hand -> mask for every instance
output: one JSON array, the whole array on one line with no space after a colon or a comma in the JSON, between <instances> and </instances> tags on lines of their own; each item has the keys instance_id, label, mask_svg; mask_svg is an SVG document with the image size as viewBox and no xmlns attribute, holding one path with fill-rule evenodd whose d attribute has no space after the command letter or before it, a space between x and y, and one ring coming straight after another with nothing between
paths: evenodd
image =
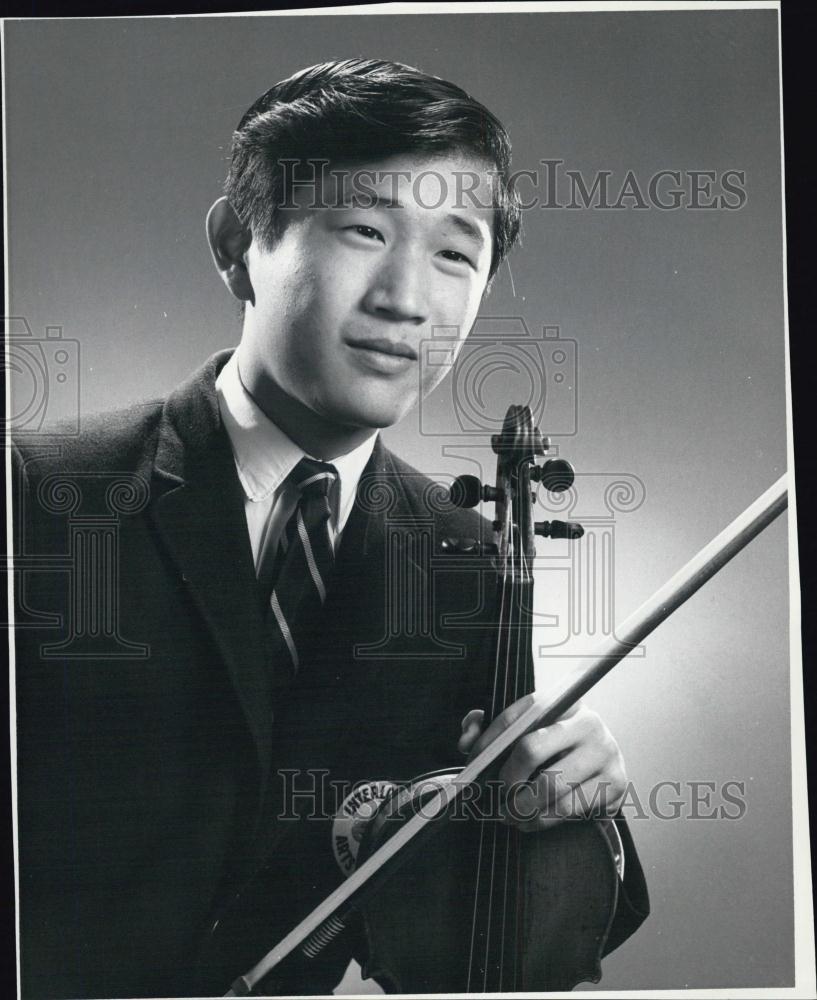
<instances>
[{"instance_id":1,"label":"hand","mask_svg":"<svg viewBox=\"0 0 817 1000\"><path fill-rule=\"evenodd\" d=\"M506 789L506 820L524 832L539 831L555 825L567 818L613 815L623 799L627 783L626 769L618 744L598 714L578 703L554 724L528 733L518 739L498 773ZM474 709L464 717L458 747L464 753L475 756L516 719L529 705L529 698L523 698L510 706L483 731L484 712Z\"/></svg>"}]
</instances>

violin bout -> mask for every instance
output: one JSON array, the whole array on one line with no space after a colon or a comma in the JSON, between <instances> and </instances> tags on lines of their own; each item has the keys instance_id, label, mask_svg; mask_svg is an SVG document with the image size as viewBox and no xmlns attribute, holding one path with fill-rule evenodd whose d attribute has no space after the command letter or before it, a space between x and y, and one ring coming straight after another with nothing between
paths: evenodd
<instances>
[{"instance_id":1,"label":"violin bout","mask_svg":"<svg viewBox=\"0 0 817 1000\"><path fill-rule=\"evenodd\" d=\"M391 993L466 993L569 990L582 981L598 982L601 977L601 958L616 908L619 881L614 850L604 825L610 821L569 820L539 833L522 833L495 818L476 818L477 809L466 809L441 821L445 827L424 838L411 854L411 864L401 863L359 907L365 919L369 955L362 972ZM357 859L360 864L420 808L431 783L456 779L457 771L424 776L383 803L367 826Z\"/></svg>"}]
</instances>

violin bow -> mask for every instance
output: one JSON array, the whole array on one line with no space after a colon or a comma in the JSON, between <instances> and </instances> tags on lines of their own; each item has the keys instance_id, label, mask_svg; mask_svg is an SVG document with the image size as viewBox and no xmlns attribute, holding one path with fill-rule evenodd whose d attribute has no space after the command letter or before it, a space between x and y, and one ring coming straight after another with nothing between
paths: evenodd
<instances>
[{"instance_id":1,"label":"violin bow","mask_svg":"<svg viewBox=\"0 0 817 1000\"><path fill-rule=\"evenodd\" d=\"M464 767L456 781L438 786L419 811L401 827L251 969L234 981L225 997L249 996L256 984L296 948L327 923L351 906L378 873L436 819L442 817L465 787L477 781L525 733L556 721L633 649L786 509L788 502L788 473L784 473L773 485L704 547L622 623L591 656L579 659L574 667L547 689L526 696L519 716Z\"/></svg>"}]
</instances>

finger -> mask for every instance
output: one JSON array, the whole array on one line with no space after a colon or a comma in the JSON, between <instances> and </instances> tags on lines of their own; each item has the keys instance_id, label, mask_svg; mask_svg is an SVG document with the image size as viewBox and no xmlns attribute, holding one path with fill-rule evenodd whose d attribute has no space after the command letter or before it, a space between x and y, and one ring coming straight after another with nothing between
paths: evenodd
<instances>
[{"instance_id":1,"label":"finger","mask_svg":"<svg viewBox=\"0 0 817 1000\"><path fill-rule=\"evenodd\" d=\"M534 699L534 694L529 694L515 702L493 719L471 749L471 758L475 757L483 750L501 733L506 729L530 707Z\"/></svg>"},{"instance_id":2,"label":"finger","mask_svg":"<svg viewBox=\"0 0 817 1000\"><path fill-rule=\"evenodd\" d=\"M551 765L582 744L590 747L595 743L606 741L606 731L597 714L585 710L562 718L552 725L524 735L516 742L509 756L500 769L499 776L507 785L527 781L536 772Z\"/></svg>"},{"instance_id":3,"label":"finger","mask_svg":"<svg viewBox=\"0 0 817 1000\"><path fill-rule=\"evenodd\" d=\"M540 771L527 780L507 783L506 804L510 817L517 822L525 822L538 813L547 812L556 807L566 811L567 815L574 815L573 802L576 787L591 779L601 777L605 760L599 755L575 752L569 754L550 768Z\"/></svg>"},{"instance_id":4,"label":"finger","mask_svg":"<svg viewBox=\"0 0 817 1000\"><path fill-rule=\"evenodd\" d=\"M470 751L482 730L485 712L480 709L473 709L464 716L461 726L462 732L458 742L458 748L462 753L466 754Z\"/></svg>"},{"instance_id":5,"label":"finger","mask_svg":"<svg viewBox=\"0 0 817 1000\"><path fill-rule=\"evenodd\" d=\"M471 749L471 757L476 756L528 709L533 701L534 695L530 694L516 701L494 718ZM556 724L569 720L581 712L583 708L582 702L578 701L561 716Z\"/></svg>"},{"instance_id":6,"label":"finger","mask_svg":"<svg viewBox=\"0 0 817 1000\"><path fill-rule=\"evenodd\" d=\"M509 821L525 834L549 829L568 819L580 818L585 819L614 815L621 803L623 795L609 790L600 792L598 784L594 777L573 789L569 800L562 799L536 814L535 818L516 821L509 817Z\"/></svg>"},{"instance_id":7,"label":"finger","mask_svg":"<svg viewBox=\"0 0 817 1000\"><path fill-rule=\"evenodd\" d=\"M506 813L509 821L521 828L532 829L534 821L548 825L547 820L559 821L565 818L584 818L614 815L620 806L626 791L626 772L619 756L612 760L601 760L601 767L595 767L590 757L577 753L569 755L558 765L565 770L549 770L541 773L532 780L509 789L506 799Z\"/></svg>"}]
</instances>

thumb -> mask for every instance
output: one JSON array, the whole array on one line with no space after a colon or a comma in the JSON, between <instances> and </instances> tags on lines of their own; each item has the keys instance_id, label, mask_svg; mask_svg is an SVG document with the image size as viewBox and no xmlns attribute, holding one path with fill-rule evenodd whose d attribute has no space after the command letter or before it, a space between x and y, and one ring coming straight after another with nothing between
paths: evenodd
<instances>
[{"instance_id":1,"label":"thumb","mask_svg":"<svg viewBox=\"0 0 817 1000\"><path fill-rule=\"evenodd\" d=\"M485 714L483 710L479 709L473 709L466 714L462 721L462 733L457 744L460 752L467 755L481 733Z\"/></svg>"}]
</instances>

